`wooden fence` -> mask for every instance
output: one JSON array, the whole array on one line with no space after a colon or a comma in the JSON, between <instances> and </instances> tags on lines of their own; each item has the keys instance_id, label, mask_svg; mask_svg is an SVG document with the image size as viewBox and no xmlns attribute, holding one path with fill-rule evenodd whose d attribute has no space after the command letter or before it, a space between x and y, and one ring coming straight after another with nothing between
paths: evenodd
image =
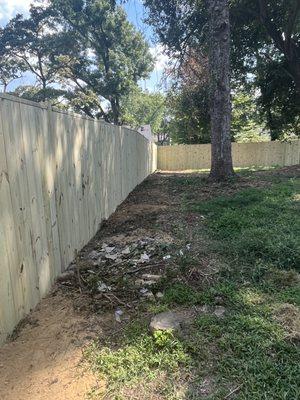
<instances>
[{"instance_id":1,"label":"wooden fence","mask_svg":"<svg viewBox=\"0 0 300 400\"><path fill-rule=\"evenodd\" d=\"M54 280L68 265L77 253L96 233L102 220L108 217L133 189L138 184L156 169L156 146L152 144L136 131L87 118L54 110L46 106L7 95L0 95L0 342L4 341L24 315L30 311L49 290Z\"/></svg>"},{"instance_id":2,"label":"wooden fence","mask_svg":"<svg viewBox=\"0 0 300 400\"><path fill-rule=\"evenodd\" d=\"M268 166L286 166L295 165L300 163L300 140L296 140L289 142L270 142L248 143L232 143L233 162L235 167ZM204 144L202 145L185 145L163 146L158 146L157 163L158 169L168 171L191 170L210 169L211 153L210 144Z\"/></svg>"}]
</instances>

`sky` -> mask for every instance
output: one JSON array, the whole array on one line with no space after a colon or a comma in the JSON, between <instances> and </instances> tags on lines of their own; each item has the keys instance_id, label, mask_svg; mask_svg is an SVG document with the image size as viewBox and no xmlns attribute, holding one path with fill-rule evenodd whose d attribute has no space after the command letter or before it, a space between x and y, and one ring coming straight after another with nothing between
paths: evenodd
<instances>
[{"instance_id":1,"label":"sky","mask_svg":"<svg viewBox=\"0 0 300 400\"><path fill-rule=\"evenodd\" d=\"M169 58L163 54L163 47L156 42L154 33L151 27L144 22L146 11L141 0L128 0L124 6L128 16L129 21L139 30L143 33L150 45L150 52L155 57L156 61L154 70L148 80L139 82L143 89L147 89L150 91L156 91L161 90L161 81L164 68ZM28 14L29 7L33 0L0 0L0 26L5 26L9 19L13 17L18 13L24 14ZM24 77L17 82L17 86L28 82L28 77Z\"/></svg>"}]
</instances>

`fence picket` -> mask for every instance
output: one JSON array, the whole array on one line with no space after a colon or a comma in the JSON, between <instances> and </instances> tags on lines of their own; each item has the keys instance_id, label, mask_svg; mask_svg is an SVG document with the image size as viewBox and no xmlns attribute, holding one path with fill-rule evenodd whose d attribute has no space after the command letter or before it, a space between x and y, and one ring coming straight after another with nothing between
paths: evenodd
<instances>
[{"instance_id":1,"label":"fence picket","mask_svg":"<svg viewBox=\"0 0 300 400\"><path fill-rule=\"evenodd\" d=\"M16 325L37 303L49 290L54 280L71 262L76 252L82 248L96 233L101 221L109 216L134 187L151 171L147 170L147 165L156 165L156 161L152 159L153 153L146 139L133 131L88 118L55 110L50 106L38 104L5 94L0 94L0 302L0 345ZM144 154L138 156L136 149Z\"/></svg>"}]
</instances>

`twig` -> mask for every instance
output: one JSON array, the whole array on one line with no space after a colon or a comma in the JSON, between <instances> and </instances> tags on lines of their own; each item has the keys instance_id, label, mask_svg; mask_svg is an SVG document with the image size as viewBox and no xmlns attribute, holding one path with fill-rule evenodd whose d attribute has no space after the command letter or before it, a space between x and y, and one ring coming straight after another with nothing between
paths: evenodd
<instances>
[{"instance_id":1,"label":"twig","mask_svg":"<svg viewBox=\"0 0 300 400\"><path fill-rule=\"evenodd\" d=\"M107 294L103 293L103 296L106 298L111 301L110 295L111 296L121 304L126 307L130 308L132 307L128 304L127 304L118 298L115 294L111 293Z\"/></svg>"},{"instance_id":2,"label":"twig","mask_svg":"<svg viewBox=\"0 0 300 400\"><path fill-rule=\"evenodd\" d=\"M78 264L76 262L76 270L77 278L80 289L81 289L85 290L85 286L82 282L82 279L80 273Z\"/></svg>"},{"instance_id":3,"label":"twig","mask_svg":"<svg viewBox=\"0 0 300 400\"><path fill-rule=\"evenodd\" d=\"M124 274L122 275L133 274L139 272L143 270L148 269L153 267L162 266L166 264L162 262L161 262L160 263L152 264L141 267L128 271L124 272Z\"/></svg>"},{"instance_id":4,"label":"twig","mask_svg":"<svg viewBox=\"0 0 300 400\"><path fill-rule=\"evenodd\" d=\"M242 384L240 385L234 389L227 395L224 397L224 400L228 399L232 395L238 391L240 390L243 385Z\"/></svg>"}]
</instances>

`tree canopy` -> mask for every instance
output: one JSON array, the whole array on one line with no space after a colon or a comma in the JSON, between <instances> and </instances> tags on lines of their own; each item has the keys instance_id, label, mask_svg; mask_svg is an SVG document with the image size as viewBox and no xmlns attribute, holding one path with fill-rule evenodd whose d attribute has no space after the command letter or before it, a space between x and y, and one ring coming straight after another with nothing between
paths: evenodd
<instances>
[{"instance_id":1,"label":"tree canopy","mask_svg":"<svg viewBox=\"0 0 300 400\"><path fill-rule=\"evenodd\" d=\"M29 18L17 14L0 32L0 54L5 57L7 69L12 59L18 59L20 63L20 71L28 71L36 78L33 87L17 88L16 93L25 97L40 101L59 99L62 107L71 107L92 117L104 118L117 124L121 122L120 103L122 97L128 95L133 88L137 86L138 81L148 76L153 67L153 63L148 44L144 38L127 19L125 12L122 7L109 0L51 0L49 4L38 6L31 6Z\"/></svg>"},{"instance_id":2,"label":"tree canopy","mask_svg":"<svg viewBox=\"0 0 300 400\"><path fill-rule=\"evenodd\" d=\"M285 132L299 135L299 118L300 100L299 84L300 62L300 4L298 0L280 0L275 2L268 0L231 0L230 5L231 37L231 58L232 80L233 86L243 86L243 90L257 93L253 99L264 123L270 132L273 139L277 139ZM164 1L152 0L143 0L149 11L148 22L155 28L159 41L165 45L170 55L180 64L189 62L191 51L207 56L209 42L207 1L203 0L194 1L188 0L179 1L175 0Z\"/></svg>"},{"instance_id":3,"label":"tree canopy","mask_svg":"<svg viewBox=\"0 0 300 400\"><path fill-rule=\"evenodd\" d=\"M140 88L137 87L126 96L123 97L121 104L121 108L122 120L125 125L129 125L135 128L139 128L143 125L150 125L153 133L160 133L164 128L165 119L168 117L168 111L166 106L165 95L159 92L152 92L144 91Z\"/></svg>"}]
</instances>

